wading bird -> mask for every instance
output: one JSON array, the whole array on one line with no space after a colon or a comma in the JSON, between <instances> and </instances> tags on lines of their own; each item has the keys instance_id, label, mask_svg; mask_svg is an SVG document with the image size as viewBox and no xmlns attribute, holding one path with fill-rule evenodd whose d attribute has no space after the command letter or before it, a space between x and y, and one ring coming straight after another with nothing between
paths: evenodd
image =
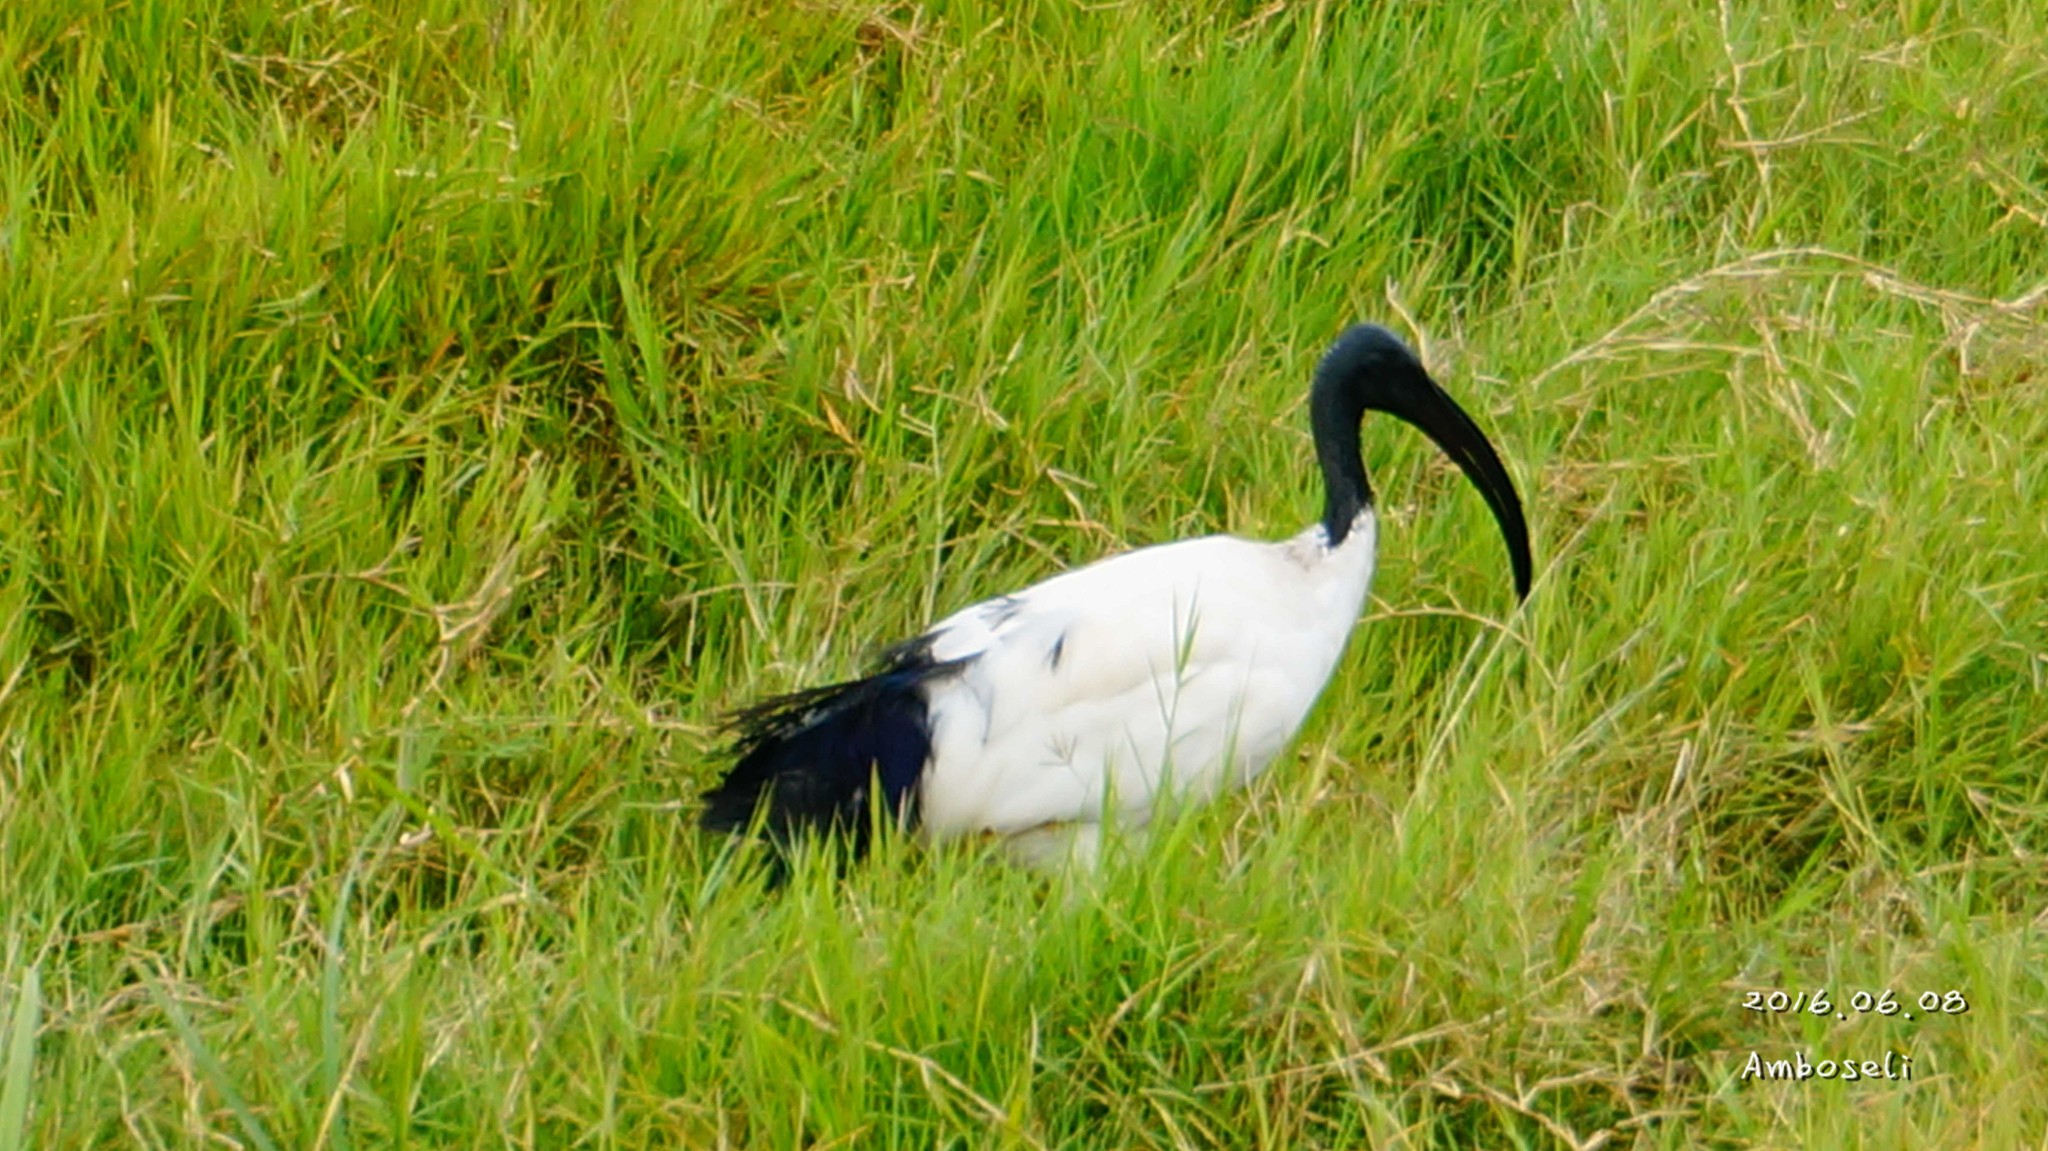
<instances>
[{"instance_id":1,"label":"wading bird","mask_svg":"<svg viewBox=\"0 0 2048 1151\"><path fill-rule=\"evenodd\" d=\"M963 609L886 652L870 676L766 700L735 715L734 766L707 796L702 825L717 832L761 828L779 845L816 832L843 834L858 855L877 817L916 827L931 840L979 834L1001 838L1017 857L1040 863L1094 859L1105 820L1141 828L1167 796L1203 801L1256 777L1296 734L1334 668L1364 604L1375 565L1377 522L1360 448L1360 421L1367 410L1387 413L1419 428L1459 465L1484 498L1504 535L1518 599L1528 594L1532 568L1526 523L1513 483L1486 437L1397 337L1380 326L1356 325L1342 334L1316 368L1309 396L1310 423L1325 490L1323 519L1289 540L1263 543L1220 534L1130 551Z\"/></svg>"}]
</instances>

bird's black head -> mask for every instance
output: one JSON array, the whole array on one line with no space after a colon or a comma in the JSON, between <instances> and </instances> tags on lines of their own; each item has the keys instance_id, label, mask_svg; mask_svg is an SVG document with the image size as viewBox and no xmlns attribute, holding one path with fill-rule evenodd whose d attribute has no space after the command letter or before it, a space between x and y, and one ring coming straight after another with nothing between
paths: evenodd
<instances>
[{"instance_id":1,"label":"bird's black head","mask_svg":"<svg viewBox=\"0 0 2048 1151\"><path fill-rule=\"evenodd\" d=\"M1408 346L1386 328L1362 323L1345 331L1324 356L1316 371L1310 398L1312 431L1326 486L1325 530L1332 547L1343 541L1358 514L1373 503L1359 447L1359 423L1366 410L1384 412L1417 427L1457 463L1485 499L1504 535L1519 598L1527 595L1532 577L1532 562L1525 518L1513 483L1489 441L1467 414L1433 381Z\"/></svg>"}]
</instances>

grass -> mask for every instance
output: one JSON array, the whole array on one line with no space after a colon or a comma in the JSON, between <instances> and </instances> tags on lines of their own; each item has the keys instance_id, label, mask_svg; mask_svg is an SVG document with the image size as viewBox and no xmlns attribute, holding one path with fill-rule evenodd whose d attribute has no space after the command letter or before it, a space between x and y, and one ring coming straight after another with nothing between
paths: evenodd
<instances>
[{"instance_id":1,"label":"grass","mask_svg":"<svg viewBox=\"0 0 2048 1151\"><path fill-rule=\"evenodd\" d=\"M0 6L0 1091L0 1146L321 1147L2018 1146L2048 1129L2042 852L2048 851L2048 236L2048 19L2030 3L1295 5L393 2L29 1ZM1417 435L1368 425L1384 520L1376 598L1298 749L1248 793L1189 816L1093 878L1047 882L966 851L885 850L842 887L817 868L766 899L691 827L693 793L718 771L716 717L756 695L842 674L939 613L1118 549L1209 531L1287 535L1316 511L1301 399L1312 358L1352 318L1394 322L1496 438L1531 507L1542 579L1519 610L1481 503ZM1741 1076L1748 1058L1882 1058L1911 1056L1910 1081L1770 1082ZM1747 992L1893 990L1917 1017L1749 1012ZM1968 1013L1919 1010L1917 996L1954 990Z\"/></svg>"}]
</instances>

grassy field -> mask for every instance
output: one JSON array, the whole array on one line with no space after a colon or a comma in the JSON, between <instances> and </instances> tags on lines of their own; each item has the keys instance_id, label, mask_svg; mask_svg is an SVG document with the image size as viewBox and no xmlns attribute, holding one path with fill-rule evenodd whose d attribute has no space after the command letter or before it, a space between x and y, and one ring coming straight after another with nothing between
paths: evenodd
<instances>
[{"instance_id":1,"label":"grassy field","mask_svg":"<svg viewBox=\"0 0 2048 1151\"><path fill-rule=\"evenodd\" d=\"M1292 4L371 0L11 0L0 20L0 1147L2017 1147L2048 1126L2048 231L2048 9L2026 2ZM1119 549L1210 531L1289 535L1318 512L1302 398L1315 355L1356 318L1395 325L1496 438L1529 503L1541 579L1519 610L1484 505L1422 438L1386 420L1365 429L1383 508L1380 573L1364 624L1294 753L1249 792L1183 819L1090 879L1044 880L977 853L891 846L843 885L817 867L768 898L693 828L694 793L718 771L719 715L757 695L844 674L937 614ZM1744 1074L1759 1060L1911 1059L1910 1079L1774 1081ZM1826 991L1834 1011L1748 1011L1747 994Z\"/></svg>"}]
</instances>

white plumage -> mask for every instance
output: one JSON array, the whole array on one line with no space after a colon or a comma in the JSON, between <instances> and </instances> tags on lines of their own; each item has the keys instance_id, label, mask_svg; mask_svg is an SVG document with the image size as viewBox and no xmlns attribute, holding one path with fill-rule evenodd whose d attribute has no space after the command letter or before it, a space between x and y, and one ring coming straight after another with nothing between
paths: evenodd
<instances>
[{"instance_id":1,"label":"white plumage","mask_svg":"<svg viewBox=\"0 0 2048 1151\"><path fill-rule=\"evenodd\" d=\"M965 608L888 652L869 676L770 700L736 716L736 763L706 798L705 827L732 832L760 826L779 842L818 831L843 833L860 852L878 815L913 823L929 838L996 835L1021 857L1043 863L1094 855L1104 820L1142 828L1168 795L1199 802L1256 777L1295 736L1337 664L1367 594L1374 568L1377 526L1357 436L1364 411L1384 411L1420 428L1462 468L1484 496L1506 539L1517 592L1526 596L1532 572L1526 526L1512 483L1484 434L1430 378L1404 344L1383 329L1363 324L1346 331L1320 362L1310 394L1310 418L1326 495L1322 522L1280 543L1216 536L1134 550Z\"/></svg>"},{"instance_id":2,"label":"white plumage","mask_svg":"<svg viewBox=\"0 0 2048 1151\"><path fill-rule=\"evenodd\" d=\"M1319 524L1280 544L1217 536L1135 550L1047 580L1025 591L971 606L932 627L934 659L964 662L958 674L932 683L929 696L932 752L920 795L921 826L933 838L988 832L1005 837L1018 854L1039 863L1053 861L1071 849L1091 856L1105 813L1135 828L1146 823L1163 790L1201 800L1254 779L1295 735L1333 670L1368 591L1374 563L1374 521L1368 509L1342 544L1331 549Z\"/></svg>"}]
</instances>

